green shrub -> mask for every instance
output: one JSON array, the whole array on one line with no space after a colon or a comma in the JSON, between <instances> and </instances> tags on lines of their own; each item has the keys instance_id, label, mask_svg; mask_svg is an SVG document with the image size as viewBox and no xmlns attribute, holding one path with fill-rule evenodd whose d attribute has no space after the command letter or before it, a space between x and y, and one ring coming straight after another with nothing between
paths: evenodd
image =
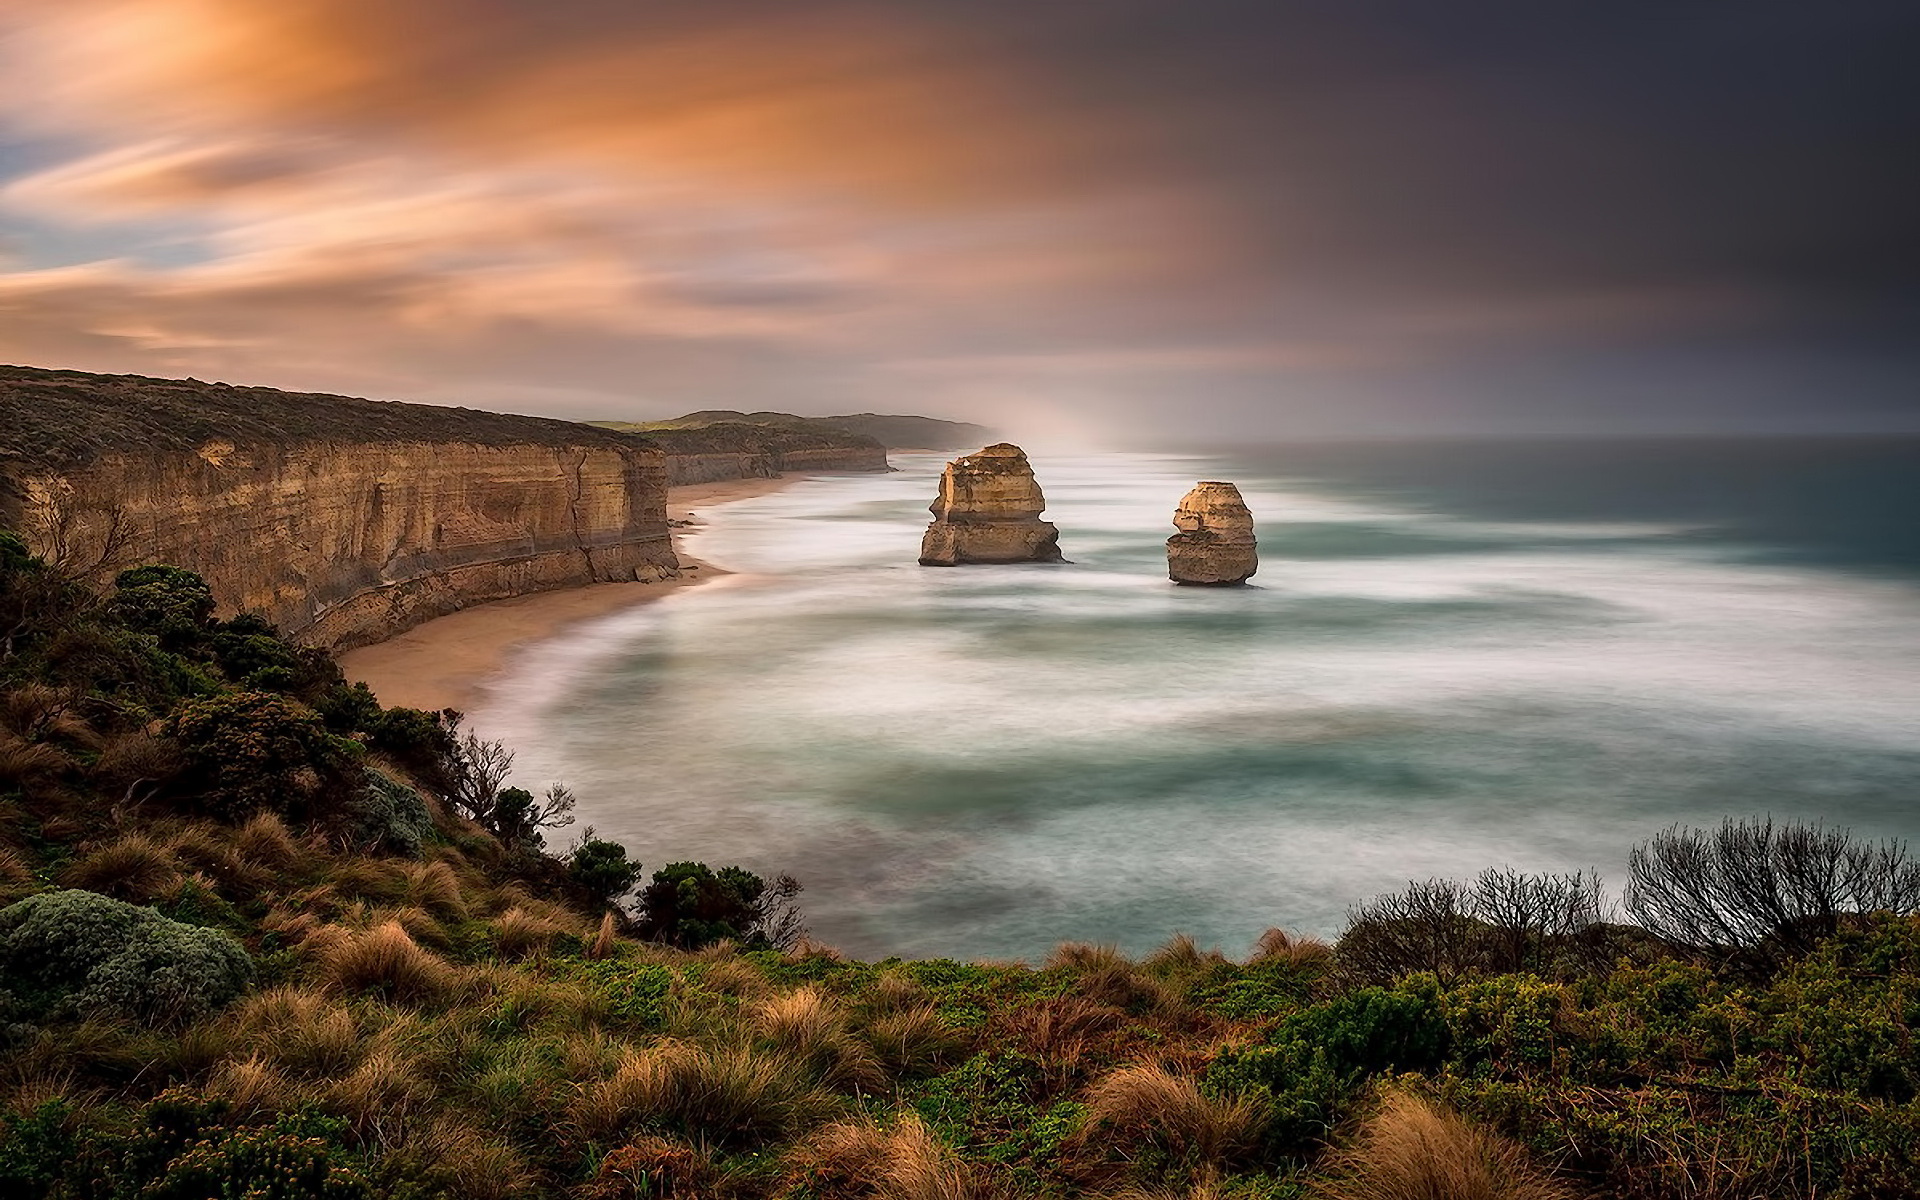
<instances>
[{"instance_id":1,"label":"green shrub","mask_svg":"<svg viewBox=\"0 0 1920 1200\"><path fill-rule=\"evenodd\" d=\"M266 810L303 818L322 814L321 797L351 795L363 752L357 744L329 733L317 713L281 695L240 691L186 704L175 715L169 731L181 744L189 763L190 785L198 785L200 802L211 812L235 820Z\"/></svg>"},{"instance_id":2,"label":"green shrub","mask_svg":"<svg viewBox=\"0 0 1920 1200\"><path fill-rule=\"evenodd\" d=\"M672 864L656 872L641 896L641 932L646 938L692 949L728 938L752 949L782 948L796 941L803 930L790 902L800 889L798 882L782 875L771 886L757 875L732 865L715 872L702 863L685 862Z\"/></svg>"},{"instance_id":3,"label":"green shrub","mask_svg":"<svg viewBox=\"0 0 1920 1200\"><path fill-rule=\"evenodd\" d=\"M610 905L630 891L637 883L644 869L639 862L630 860L626 848L621 844L592 837L592 829L587 829L584 840L572 851L567 861L567 877L570 884L598 905Z\"/></svg>"},{"instance_id":4,"label":"green shrub","mask_svg":"<svg viewBox=\"0 0 1920 1200\"><path fill-rule=\"evenodd\" d=\"M151 908L138 907L88 891L66 890L38 894L0 910L0 980L18 1015L32 1021L97 1015L126 1017L152 1022L191 1020L229 1002L243 991L251 979L251 963L241 946L225 933L170 920Z\"/></svg>"},{"instance_id":5,"label":"green shrub","mask_svg":"<svg viewBox=\"0 0 1920 1200\"><path fill-rule=\"evenodd\" d=\"M76 1142L74 1158L63 1167L56 1194L100 1200L369 1200L381 1194L349 1163L351 1157L341 1144L344 1124L304 1112L284 1114L267 1125L237 1123L222 1103L205 1101L183 1090L165 1092L142 1108L139 1122L130 1132L104 1128L89 1131Z\"/></svg>"},{"instance_id":6,"label":"green shrub","mask_svg":"<svg viewBox=\"0 0 1920 1200\"><path fill-rule=\"evenodd\" d=\"M198 645L208 632L216 601L205 579L192 572L169 566L145 566L122 572L115 580L110 610L126 627L156 636L168 650L178 650Z\"/></svg>"},{"instance_id":7,"label":"green shrub","mask_svg":"<svg viewBox=\"0 0 1920 1200\"><path fill-rule=\"evenodd\" d=\"M363 782L346 805L351 837L355 845L377 852L381 851L418 858L426 845L437 839L438 833L424 799L411 787L378 770L368 769Z\"/></svg>"}]
</instances>

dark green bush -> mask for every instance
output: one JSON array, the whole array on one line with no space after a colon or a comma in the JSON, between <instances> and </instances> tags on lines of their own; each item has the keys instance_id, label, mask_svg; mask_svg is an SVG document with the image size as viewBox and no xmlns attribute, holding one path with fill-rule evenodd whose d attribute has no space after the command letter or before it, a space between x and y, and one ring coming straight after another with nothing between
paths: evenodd
<instances>
[{"instance_id":1,"label":"dark green bush","mask_svg":"<svg viewBox=\"0 0 1920 1200\"><path fill-rule=\"evenodd\" d=\"M208 632L216 602L205 579L192 572L168 566L144 566L122 572L116 579L110 607L113 614L130 629L154 635L169 650L179 650L198 645Z\"/></svg>"},{"instance_id":2,"label":"dark green bush","mask_svg":"<svg viewBox=\"0 0 1920 1200\"><path fill-rule=\"evenodd\" d=\"M38 894L0 910L0 986L8 992L17 1016L33 1021L97 1015L161 1022L190 1020L222 1006L240 994L251 981L251 963L241 946L225 933L170 920L153 909L131 905L89 891L65 890Z\"/></svg>"},{"instance_id":3,"label":"dark green bush","mask_svg":"<svg viewBox=\"0 0 1920 1200\"><path fill-rule=\"evenodd\" d=\"M267 809L298 818L327 815L329 797L342 805L359 784L361 749L357 744L329 733L316 712L274 693L237 692L189 703L176 712L169 731L181 744L189 763L189 785L202 807L226 819L239 819Z\"/></svg>"},{"instance_id":4,"label":"dark green bush","mask_svg":"<svg viewBox=\"0 0 1920 1200\"><path fill-rule=\"evenodd\" d=\"M629 892L638 882L643 870L639 862L630 860L625 845L592 837L593 830L587 829L584 840L572 851L567 861L567 879L571 885L598 905L611 905Z\"/></svg>"},{"instance_id":5,"label":"dark green bush","mask_svg":"<svg viewBox=\"0 0 1920 1200\"><path fill-rule=\"evenodd\" d=\"M789 877L779 877L771 886L759 876L733 865L716 872L700 862L673 863L656 872L641 894L641 930L648 939L694 949L728 938L752 949L781 948L796 941L802 929L791 902L801 886Z\"/></svg>"}]
</instances>

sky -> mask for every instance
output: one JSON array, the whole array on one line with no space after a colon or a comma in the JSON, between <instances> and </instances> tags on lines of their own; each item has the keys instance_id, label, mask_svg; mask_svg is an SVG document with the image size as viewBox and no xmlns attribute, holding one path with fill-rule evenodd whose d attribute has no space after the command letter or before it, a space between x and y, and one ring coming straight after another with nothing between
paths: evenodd
<instances>
[{"instance_id":1,"label":"sky","mask_svg":"<svg viewBox=\"0 0 1920 1200\"><path fill-rule=\"evenodd\" d=\"M272 0L0 0L0 362L210 379L597 419L651 419L702 408L922 412L1022 431L1114 439L1920 430L1920 5L1908 0L1510 0Z\"/></svg>"}]
</instances>

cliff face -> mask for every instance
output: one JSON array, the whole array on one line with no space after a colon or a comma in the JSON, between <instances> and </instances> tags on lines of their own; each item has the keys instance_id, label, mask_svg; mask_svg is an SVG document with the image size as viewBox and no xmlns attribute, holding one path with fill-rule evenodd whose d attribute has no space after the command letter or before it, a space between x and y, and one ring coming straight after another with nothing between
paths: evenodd
<instances>
[{"instance_id":1,"label":"cliff face","mask_svg":"<svg viewBox=\"0 0 1920 1200\"><path fill-rule=\"evenodd\" d=\"M973 563L1061 562L1057 527L1039 518L1046 502L1023 450L1009 443L998 443L949 463L943 473L938 497L930 507L934 518L925 533L919 563L931 566L952 566Z\"/></svg>"},{"instance_id":2,"label":"cliff face","mask_svg":"<svg viewBox=\"0 0 1920 1200\"><path fill-rule=\"evenodd\" d=\"M45 548L65 538L83 558L114 522L125 542L115 566L161 561L204 574L225 611L257 611L303 641L338 649L364 644L467 605L545 589L678 573L665 521L666 455L643 439L556 421L172 381L0 368L0 524L14 526Z\"/></svg>"}]
</instances>

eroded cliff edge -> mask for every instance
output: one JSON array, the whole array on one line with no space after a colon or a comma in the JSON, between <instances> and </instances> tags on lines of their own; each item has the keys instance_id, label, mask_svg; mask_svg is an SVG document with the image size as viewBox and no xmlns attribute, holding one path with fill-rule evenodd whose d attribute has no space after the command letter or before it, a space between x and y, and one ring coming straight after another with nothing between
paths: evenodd
<instances>
[{"instance_id":1,"label":"eroded cliff edge","mask_svg":"<svg viewBox=\"0 0 1920 1200\"><path fill-rule=\"evenodd\" d=\"M225 611L257 611L306 643L341 649L363 645L467 605L550 588L672 575L678 568L666 525L667 455L645 439L565 421L175 380L0 366L0 524L20 529L44 547L64 541L83 560L116 524L124 544L113 566L162 561L204 574Z\"/></svg>"}]
</instances>

